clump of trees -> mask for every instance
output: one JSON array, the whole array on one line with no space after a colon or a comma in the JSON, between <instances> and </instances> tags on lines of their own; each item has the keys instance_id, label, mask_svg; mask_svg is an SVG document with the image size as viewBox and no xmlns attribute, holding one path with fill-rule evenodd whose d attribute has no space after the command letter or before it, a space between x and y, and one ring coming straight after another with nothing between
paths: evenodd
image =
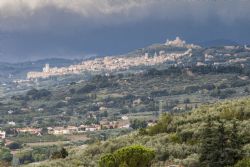
<instances>
[{"instance_id":1,"label":"clump of trees","mask_svg":"<svg viewBox=\"0 0 250 167\"><path fill-rule=\"evenodd\" d=\"M58 150L58 147L54 145L55 146L47 146L37 147L33 147L32 150L28 150L26 149L18 151L13 157L12 161L12 165L15 166L13 163L17 165L22 164L27 164L29 163L41 161L54 157L54 159L66 157L66 155L67 151L62 149Z\"/></svg>"},{"instance_id":2,"label":"clump of trees","mask_svg":"<svg viewBox=\"0 0 250 167\"><path fill-rule=\"evenodd\" d=\"M89 93L95 90L96 88L96 86L94 85L88 84L84 86L78 90L77 91L78 94Z\"/></svg>"},{"instance_id":3,"label":"clump of trees","mask_svg":"<svg viewBox=\"0 0 250 167\"><path fill-rule=\"evenodd\" d=\"M17 142L13 142L9 144L8 143L7 147L12 150L18 149L22 148L22 147L21 143Z\"/></svg>"},{"instance_id":4,"label":"clump of trees","mask_svg":"<svg viewBox=\"0 0 250 167\"><path fill-rule=\"evenodd\" d=\"M211 91L210 96L222 99L228 98L229 97L236 93L237 92L233 89L227 89L223 90L217 89L213 89L215 90Z\"/></svg>"},{"instance_id":5,"label":"clump of trees","mask_svg":"<svg viewBox=\"0 0 250 167\"><path fill-rule=\"evenodd\" d=\"M148 167L152 164L151 163L155 156L155 154L154 150L145 147L140 145L134 145L132 146L124 147L120 149L119 149L112 154L107 154L101 157L100 161L99 162L99 167Z\"/></svg>"},{"instance_id":6,"label":"clump of trees","mask_svg":"<svg viewBox=\"0 0 250 167\"><path fill-rule=\"evenodd\" d=\"M24 101L33 100L39 100L44 98L48 98L48 99L50 98L52 94L51 91L50 91L46 89L39 89L41 90L35 89L34 88L30 90L25 94L23 95L15 95L10 98L13 100L20 100Z\"/></svg>"},{"instance_id":7,"label":"clump of trees","mask_svg":"<svg viewBox=\"0 0 250 167\"><path fill-rule=\"evenodd\" d=\"M130 123L130 127L134 129L146 128L147 126L147 122L145 120L133 119L135 120L131 120Z\"/></svg>"},{"instance_id":8,"label":"clump of trees","mask_svg":"<svg viewBox=\"0 0 250 167\"><path fill-rule=\"evenodd\" d=\"M161 133L172 132L173 132L177 129L176 128L172 122L173 120L171 115L166 113L164 113L161 117L161 118L156 125L153 126L143 130L140 130L140 134L143 135L153 135Z\"/></svg>"},{"instance_id":9,"label":"clump of trees","mask_svg":"<svg viewBox=\"0 0 250 167\"><path fill-rule=\"evenodd\" d=\"M249 72L245 70L244 69L244 68L240 66L234 65L220 66L209 65L205 66L191 66L187 67L188 69L194 73L201 74L210 74L227 73L231 73L244 74L248 74ZM159 70L154 68L149 69L144 75L147 76L154 76L173 75L182 75L183 73L183 67L178 67L172 66L168 68L163 70Z\"/></svg>"},{"instance_id":10,"label":"clump of trees","mask_svg":"<svg viewBox=\"0 0 250 167\"><path fill-rule=\"evenodd\" d=\"M67 157L68 155L68 153L66 149L64 148L62 148L58 151L56 151L52 153L51 158L52 159L56 159L63 158L63 159Z\"/></svg>"},{"instance_id":11,"label":"clump of trees","mask_svg":"<svg viewBox=\"0 0 250 167\"><path fill-rule=\"evenodd\" d=\"M32 89L28 91L26 95L27 98L33 100L38 100L42 98L50 97L52 94L49 90L45 89L38 90L36 89Z\"/></svg>"}]
</instances>

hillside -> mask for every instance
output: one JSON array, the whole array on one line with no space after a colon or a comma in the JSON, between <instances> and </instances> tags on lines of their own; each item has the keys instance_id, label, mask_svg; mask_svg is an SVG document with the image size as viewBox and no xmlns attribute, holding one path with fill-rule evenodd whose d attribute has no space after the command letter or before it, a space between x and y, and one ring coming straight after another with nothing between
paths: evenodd
<instances>
[{"instance_id":1,"label":"hillside","mask_svg":"<svg viewBox=\"0 0 250 167\"><path fill-rule=\"evenodd\" d=\"M135 144L140 144L155 149L154 167L164 163L171 164L181 162L185 166L192 162L194 167L198 164L204 137L202 132L207 123L208 111L214 125L212 131L216 131L221 122L225 122L226 135L230 136L231 128L237 125L244 141L241 151L248 148L248 132L243 128L248 120L249 95L250 91L249 46L225 46L204 48L191 44L187 44L178 38L173 41L168 41L164 44L155 44L145 48L137 50L127 54L114 57L92 59L75 65L66 60L52 60L59 68L46 66L43 72L38 73L49 77L14 81L6 81L0 87L0 120L1 132L6 135L3 141L7 146L0 147L0 154L6 155L4 160L8 162L13 161L17 164L27 164L60 157L60 149L66 156L66 152L62 147L69 151L68 161L76 166L95 166L103 153L112 152L124 146ZM59 160L57 163L67 166L67 162ZM59 70L64 70L68 73L57 75ZM84 70L80 69L87 65L94 67ZM41 67L45 60L38 63ZM75 70L80 70L76 73L69 73ZM237 118L236 124L232 119ZM230 137L228 144L232 143ZM23 66L29 68L29 64ZM241 158L235 158L235 162Z\"/></svg>"},{"instance_id":2,"label":"hillside","mask_svg":"<svg viewBox=\"0 0 250 167\"><path fill-rule=\"evenodd\" d=\"M204 103L210 103L223 99L248 96L249 92L250 77L249 64L250 66L249 53L249 47L245 46L224 46L203 48L192 44L188 44L179 38L162 44L155 44L123 55L89 60L75 66L69 60L51 60L51 66L57 66L63 68L48 68L43 72L39 72L39 75L45 73L47 77L43 79L39 78L32 80L9 82L0 86L1 96L1 106L0 111L3 116L0 120L0 124L5 124L10 120L15 122L19 126L29 125L30 126L56 126L81 124L87 122L97 122L103 119L103 111L109 120L113 119L115 120L126 114L131 118L156 119L159 110L164 111L182 112L190 110ZM68 71L70 66L72 71L78 66L85 69L73 74ZM45 60L34 63L30 63L34 66L38 65L40 66L47 61ZM64 70L68 73L58 76L57 72L52 71ZM87 119L89 115L94 115L95 119ZM32 68L26 62L23 67ZM10 110L15 111L10 115L6 114ZM21 72L21 68L15 70ZM20 65L15 65L16 69Z\"/></svg>"},{"instance_id":3,"label":"hillside","mask_svg":"<svg viewBox=\"0 0 250 167\"><path fill-rule=\"evenodd\" d=\"M82 82L72 82L69 84L55 85L47 88L45 87L39 89L31 88L26 91L21 92L3 100L0 109L2 116L0 119L0 124L6 124L10 119L20 126L28 125L38 127L50 126L77 125L88 122L94 123L103 119L114 120L118 119L123 115L127 115L130 119L140 118L148 120L156 118L160 107L162 112L166 111L171 112L182 112L190 110L204 103L212 103L220 99L235 98L249 95L249 86L250 80L247 72L240 67L234 66L215 68L210 66L204 67L181 68L175 67L160 70L154 69L149 69L143 73L133 74L120 74L107 76L97 75L92 76L89 80ZM89 115L94 115L95 119L89 119ZM6 114L10 110L14 110L12 114Z\"/></svg>"},{"instance_id":4,"label":"hillside","mask_svg":"<svg viewBox=\"0 0 250 167\"><path fill-rule=\"evenodd\" d=\"M220 124L220 121L224 123L226 133L231 133L231 129L234 123L237 125L237 134L241 137L242 144L240 148L240 156L241 158L245 157L250 150L249 126L250 116L250 100L248 99L241 99L216 103L212 105L204 105L187 113L177 114L170 114L164 115L160 121L155 126L149 127L145 130L141 130L133 133L103 142L97 142L89 146L85 149L81 149L81 147L77 147L70 149L69 156L65 159L56 160L43 162L36 166L50 167L51 166L66 166L64 167L73 166L96 166L101 155L108 153L111 153L120 148L125 146L137 144L143 145L153 149L156 153L155 161L152 166L165 166L162 164L182 164L185 166L192 166L194 167L199 166L199 157L201 153L201 148L203 136L203 132L206 127L206 121L210 116L213 124L213 129L215 132Z\"/></svg>"},{"instance_id":5,"label":"hillside","mask_svg":"<svg viewBox=\"0 0 250 167\"><path fill-rule=\"evenodd\" d=\"M4 130L8 130L7 139L13 141L20 142L23 146L15 156L19 157L21 163L28 163L45 160L50 157L52 152L56 150L58 145L63 146L69 151L73 148L73 152L86 147L81 145L109 139L115 138L147 125L153 125L158 119L160 113L170 113L175 120L173 123L180 121L179 125L182 137L189 138L193 130L200 130L197 127L189 128L194 125L203 124L208 110L211 110L211 114L219 115L224 118L232 118L233 113L235 108L243 108L246 113L234 115L240 120L239 123L244 123L246 117L248 120L248 100L242 100L213 105L204 106L204 104L210 104L227 99L236 99L249 96L249 80L247 71L238 66L230 66L215 68L213 66L201 67L194 66L189 68L184 68L174 67L163 69L150 69L142 73L132 74L133 73L112 75L107 76L103 75L95 75L85 81L75 82L68 84L60 84L49 87L45 87L37 89L33 88L13 95L10 98L2 99L1 108L1 123ZM148 146L161 142L163 143L167 141L164 131L159 130L157 133L149 131L149 135L138 136L133 133L123 141L118 138L111 142L115 142L114 147L109 149L114 150L121 141L121 146L129 145L133 143L142 144ZM76 134L54 135L50 134L46 134L49 128L92 126L92 125L99 126L101 130ZM177 138L173 133L177 133L175 126L169 138L176 141L175 145L169 143L163 148L161 144L157 148L162 152L167 149L174 151L175 147L189 151L181 156L174 155L177 159L186 158L191 151L198 152L196 147L192 147L184 145L182 140L187 140ZM38 129L42 127L45 133L41 138L35 134L23 133L15 133L15 128L24 128L27 127ZM94 146L93 153L87 153L86 164L97 164L100 155L95 155L98 157L87 157L91 154L99 153L101 147L104 152L107 146L99 146ZM218 111L221 106L228 106L223 108L229 108L229 113L224 113L220 115ZM193 144L199 143L199 131L198 131L194 140L187 141ZM170 155L159 155L157 152L157 156L167 156L162 160L168 160ZM9 120L15 122L15 126L9 124ZM123 117L128 117L127 121L122 120ZM131 127L122 128L123 124ZM165 136L161 141L157 140L163 136ZM57 145L51 148L51 143ZM78 163L77 156L73 158ZM79 164L83 162L81 156ZM73 156L71 150L69 156ZM156 134L159 132L163 132L163 134ZM184 131L182 135L182 127ZM193 155L197 160L197 156Z\"/></svg>"}]
</instances>

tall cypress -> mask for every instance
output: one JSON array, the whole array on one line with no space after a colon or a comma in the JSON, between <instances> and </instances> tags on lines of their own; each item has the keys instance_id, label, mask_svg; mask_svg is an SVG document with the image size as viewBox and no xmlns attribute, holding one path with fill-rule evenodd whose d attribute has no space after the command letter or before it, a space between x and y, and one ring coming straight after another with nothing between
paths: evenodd
<instances>
[{"instance_id":1,"label":"tall cypress","mask_svg":"<svg viewBox=\"0 0 250 167\"><path fill-rule=\"evenodd\" d=\"M232 124L232 128L230 132L231 132L229 138L230 136L230 140L229 157L229 164L227 165L233 165L239 160L242 158L242 150L241 152L242 145L242 141L239 135L238 130L238 126L235 120L234 120Z\"/></svg>"},{"instance_id":2,"label":"tall cypress","mask_svg":"<svg viewBox=\"0 0 250 167\"><path fill-rule=\"evenodd\" d=\"M219 120L218 133L218 148L217 146L218 154L217 152L218 158L218 163L220 167L228 166L227 165L229 160L228 157L229 159L228 152L228 138L226 133L225 128L224 122Z\"/></svg>"},{"instance_id":3,"label":"tall cypress","mask_svg":"<svg viewBox=\"0 0 250 167\"><path fill-rule=\"evenodd\" d=\"M200 159L201 166L206 167L215 167L219 166L218 161L218 154L219 152L217 150L217 143L214 125L212 121L211 116L208 116L204 130L202 134L201 145L201 155L199 161Z\"/></svg>"},{"instance_id":4,"label":"tall cypress","mask_svg":"<svg viewBox=\"0 0 250 167\"><path fill-rule=\"evenodd\" d=\"M235 164L238 160L242 158L241 155L241 151L242 143L238 133L238 129L237 124L234 120L231 130L227 132L223 121L219 120L218 119L219 124L217 128L214 128L214 124L212 122L211 117L208 117L202 136L201 147L201 153L200 160L201 166L206 167L222 167L231 166Z\"/></svg>"}]
</instances>

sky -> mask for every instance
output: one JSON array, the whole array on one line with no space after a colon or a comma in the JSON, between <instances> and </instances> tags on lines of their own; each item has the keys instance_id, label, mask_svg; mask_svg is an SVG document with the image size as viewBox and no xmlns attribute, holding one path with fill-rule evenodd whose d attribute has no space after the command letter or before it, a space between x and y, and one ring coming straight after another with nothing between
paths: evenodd
<instances>
[{"instance_id":1,"label":"sky","mask_svg":"<svg viewBox=\"0 0 250 167\"><path fill-rule=\"evenodd\" d=\"M57 57L58 58L83 58L87 56L98 55L98 56L123 54L138 48L141 48L154 43L163 43L168 39L172 39L179 36L188 42L198 44L206 41L210 41L220 39L226 39L235 41L241 44L250 44L250 0L0 0L0 61L18 62Z\"/></svg>"}]
</instances>

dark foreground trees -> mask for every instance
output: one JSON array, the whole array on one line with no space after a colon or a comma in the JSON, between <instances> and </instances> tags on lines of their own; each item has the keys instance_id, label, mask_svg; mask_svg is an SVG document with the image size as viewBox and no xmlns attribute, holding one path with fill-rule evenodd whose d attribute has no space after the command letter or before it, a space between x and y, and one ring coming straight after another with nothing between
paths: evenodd
<instances>
[{"instance_id":1,"label":"dark foreground trees","mask_svg":"<svg viewBox=\"0 0 250 167\"><path fill-rule=\"evenodd\" d=\"M155 152L151 149L138 145L133 145L135 146L130 146L122 148L116 151L112 154L107 154L101 157L101 159L99 162L99 167L148 167L152 164L151 163L155 156Z\"/></svg>"},{"instance_id":2,"label":"dark foreground trees","mask_svg":"<svg viewBox=\"0 0 250 167\"><path fill-rule=\"evenodd\" d=\"M238 134L238 130L236 122L234 121L232 126L230 130L226 130L224 122L219 120L217 125L216 127L214 123L211 118L209 116L202 136L201 147L201 153L200 160L201 166L208 167L222 167L231 166L235 164L241 157L242 154L241 149L242 144L240 138Z\"/></svg>"}]
</instances>

